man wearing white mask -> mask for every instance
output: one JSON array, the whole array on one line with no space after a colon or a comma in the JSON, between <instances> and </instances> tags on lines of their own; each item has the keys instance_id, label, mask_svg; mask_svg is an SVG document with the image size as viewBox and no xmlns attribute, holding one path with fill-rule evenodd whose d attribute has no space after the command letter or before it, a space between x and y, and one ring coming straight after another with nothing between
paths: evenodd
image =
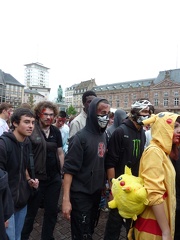
<instances>
[{"instance_id":1,"label":"man wearing white mask","mask_svg":"<svg viewBox=\"0 0 180 240\"><path fill-rule=\"evenodd\" d=\"M93 99L89 106L87 118L85 127L74 135L69 144L68 152L65 158L65 161L63 169L64 173L62 210L64 217L71 221L71 229L72 239L75 240L92 239L93 234L98 212L102 189L104 188L105 180L105 174L104 161L106 153L107 145L105 132L109 119L108 115L110 110L110 106L107 100L98 97Z\"/></svg>"}]
</instances>

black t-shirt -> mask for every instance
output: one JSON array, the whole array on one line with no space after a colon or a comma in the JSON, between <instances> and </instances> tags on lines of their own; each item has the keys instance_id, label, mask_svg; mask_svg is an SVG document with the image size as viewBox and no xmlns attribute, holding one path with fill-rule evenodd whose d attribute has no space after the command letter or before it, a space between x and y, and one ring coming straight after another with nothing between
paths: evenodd
<instances>
[{"instance_id":1,"label":"black t-shirt","mask_svg":"<svg viewBox=\"0 0 180 240\"><path fill-rule=\"evenodd\" d=\"M58 148L62 147L62 140L60 130L56 127L52 125L50 127L50 132L48 137L47 139L44 133L41 129L37 123L36 125L32 135L31 136L32 147L34 155L35 169L36 177L41 180L46 179L46 176L52 176L58 172L59 172L60 163L59 160L58 156L57 151Z\"/></svg>"},{"instance_id":2,"label":"black t-shirt","mask_svg":"<svg viewBox=\"0 0 180 240\"><path fill-rule=\"evenodd\" d=\"M59 161L57 151L58 148L62 147L62 139L61 134L59 129L53 126L50 126L50 132L48 138L45 137L45 134L44 136L47 143L47 147L46 164L46 171L48 176L52 176L57 172L59 172L59 167L57 164Z\"/></svg>"}]
</instances>

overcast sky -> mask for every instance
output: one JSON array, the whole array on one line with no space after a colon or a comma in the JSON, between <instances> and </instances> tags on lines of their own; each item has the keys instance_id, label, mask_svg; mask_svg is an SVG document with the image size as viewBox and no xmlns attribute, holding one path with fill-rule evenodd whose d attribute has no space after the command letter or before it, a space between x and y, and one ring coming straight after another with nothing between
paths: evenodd
<instances>
[{"instance_id":1,"label":"overcast sky","mask_svg":"<svg viewBox=\"0 0 180 240\"><path fill-rule=\"evenodd\" d=\"M57 98L57 89L60 84L64 89L76 83L95 78L97 85L108 84L118 82L156 77L160 71L178 68L180 68L180 18L178 0L104 0L10 0L0 0L0 69L5 72L9 73L22 83L24 83L24 64L35 62L41 63L45 66L50 68L50 75L51 99Z\"/></svg>"}]
</instances>

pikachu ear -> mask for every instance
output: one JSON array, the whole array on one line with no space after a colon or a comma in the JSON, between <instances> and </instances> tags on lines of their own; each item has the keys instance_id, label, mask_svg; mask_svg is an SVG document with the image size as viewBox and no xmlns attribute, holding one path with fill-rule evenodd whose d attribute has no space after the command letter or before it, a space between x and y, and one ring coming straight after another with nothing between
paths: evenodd
<instances>
[{"instance_id":1,"label":"pikachu ear","mask_svg":"<svg viewBox=\"0 0 180 240\"><path fill-rule=\"evenodd\" d=\"M143 125L150 125L156 121L157 116L154 114L152 114L150 118L147 119L142 121Z\"/></svg>"},{"instance_id":2,"label":"pikachu ear","mask_svg":"<svg viewBox=\"0 0 180 240\"><path fill-rule=\"evenodd\" d=\"M130 175L132 175L131 168L129 168L126 164L125 167L124 173Z\"/></svg>"}]
</instances>

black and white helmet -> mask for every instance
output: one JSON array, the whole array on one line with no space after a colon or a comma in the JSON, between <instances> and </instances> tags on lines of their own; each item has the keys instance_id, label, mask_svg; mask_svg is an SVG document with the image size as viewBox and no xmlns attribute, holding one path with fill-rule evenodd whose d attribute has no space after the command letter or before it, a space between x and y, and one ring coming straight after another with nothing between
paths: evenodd
<instances>
[{"instance_id":1,"label":"black and white helmet","mask_svg":"<svg viewBox=\"0 0 180 240\"><path fill-rule=\"evenodd\" d=\"M152 105L149 100L145 99L140 99L142 100L138 100L134 102L131 106L131 115L132 119L138 123L141 122L142 119L141 119L143 116L140 117L141 110L142 112L145 108L146 109L150 112L148 113L151 114L151 110L153 106ZM146 117L148 117L147 115Z\"/></svg>"},{"instance_id":2,"label":"black and white helmet","mask_svg":"<svg viewBox=\"0 0 180 240\"><path fill-rule=\"evenodd\" d=\"M149 102L151 101L145 100L139 100L135 101L131 106L131 109L137 109L138 112L140 112L148 107L152 106L153 105Z\"/></svg>"}]
</instances>

